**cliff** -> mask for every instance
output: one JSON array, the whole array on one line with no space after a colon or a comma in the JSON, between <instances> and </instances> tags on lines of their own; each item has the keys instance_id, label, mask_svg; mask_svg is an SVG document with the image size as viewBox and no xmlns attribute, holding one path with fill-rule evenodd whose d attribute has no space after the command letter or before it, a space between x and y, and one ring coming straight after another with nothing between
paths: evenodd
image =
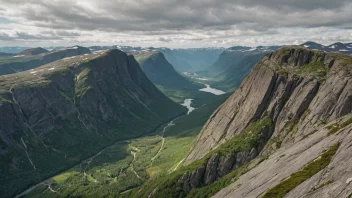
<instances>
[{"instance_id":1,"label":"cliff","mask_svg":"<svg viewBox=\"0 0 352 198\"><path fill-rule=\"evenodd\" d=\"M266 114L275 122L275 128L273 132L273 137L277 137L278 141L272 145L267 146L267 150L273 149L274 150L281 145L292 143L314 132L319 126L348 114L351 112L352 96L352 88L350 72L352 60L350 56L331 53L326 53L319 51L314 51L298 47L285 47L266 56L259 62L237 90L221 107L217 109L208 121L198 138L195 147L187 159L189 162L202 157L211 150L242 131L252 123L260 119ZM288 136L291 128L295 128L297 132Z\"/></svg>"},{"instance_id":2,"label":"cliff","mask_svg":"<svg viewBox=\"0 0 352 198\"><path fill-rule=\"evenodd\" d=\"M352 139L352 57L348 55L318 51L296 46L291 46L275 51L264 57L244 80L236 92L223 104L215 111L203 128L185 162L183 167L169 175L148 183L137 192L134 197L260 197L348 197L352 195L352 168L348 165L352 159L351 151Z\"/></svg>"}]
</instances>

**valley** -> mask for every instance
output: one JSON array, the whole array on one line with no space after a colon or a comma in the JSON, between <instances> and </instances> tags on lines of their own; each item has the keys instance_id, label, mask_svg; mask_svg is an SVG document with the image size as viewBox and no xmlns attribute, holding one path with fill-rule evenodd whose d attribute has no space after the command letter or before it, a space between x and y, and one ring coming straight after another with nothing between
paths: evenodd
<instances>
[{"instance_id":1,"label":"valley","mask_svg":"<svg viewBox=\"0 0 352 198\"><path fill-rule=\"evenodd\" d=\"M352 198L352 0L322 1L254 0L248 1L188 0L119 0L115 1L87 0L26 0L0 0L0 198Z\"/></svg>"},{"instance_id":2,"label":"valley","mask_svg":"<svg viewBox=\"0 0 352 198\"><path fill-rule=\"evenodd\" d=\"M345 141L344 146L350 142L350 110L349 56L317 51L298 46L291 46L272 51L267 48L230 48L225 52L227 59L234 54L241 62L233 65L221 58L208 69L176 71L161 52L150 49L126 53L119 50L97 50L92 53L65 58L33 69L0 77L1 93L1 106L8 114L2 117L14 117L18 120L0 125L0 132L4 131L8 142L15 142L18 148L6 156L20 156L28 172L35 175L28 180L10 182L15 185L20 185L22 190L13 190L13 197L47 197L212 197L240 196L242 192L255 196L261 193L265 197L287 194L282 189L289 189L290 193L300 193L293 190L301 183L291 184L293 179L287 179L285 183L275 180L270 183L272 188L268 189L265 179L253 179L257 173L263 178L271 178L276 169L282 170L277 176L281 181L290 175L304 178L303 182L328 167L336 155L348 156L339 152L340 144ZM331 107L334 96L321 90L330 89L338 79L333 76L338 75L345 83L337 84L338 100L337 107ZM281 160L293 167L292 152L297 152L307 158L299 156L301 164L285 172ZM332 113L321 115L322 108L315 97L320 94ZM219 79L219 75L236 71L235 81L227 81L229 76ZM240 69L248 57L260 58L259 63L250 62ZM2 153L9 152L12 147L2 145ZM29 50L25 53L46 53L39 49ZM14 127L22 133L20 137L12 133ZM309 152L302 154L302 147L310 147ZM217 65L220 72L208 73ZM31 102L21 94L31 94ZM61 112L59 105L71 110ZM9 115L9 105L16 116ZM255 184L242 186L248 180ZM48 166L53 167L50 172L44 172ZM55 91L48 96L47 89ZM52 131L46 134L48 125ZM92 139L80 141L83 137ZM44 152L47 158L40 158ZM235 85L242 79L242 84ZM14 167L8 166L12 172Z\"/></svg>"},{"instance_id":3,"label":"valley","mask_svg":"<svg viewBox=\"0 0 352 198\"><path fill-rule=\"evenodd\" d=\"M186 99L184 102L188 109L188 114L179 117L160 127L155 131L147 136L135 139L120 141L104 149L91 158L89 158L78 165L56 176L44 181L22 194L23 197L40 197L44 196L53 197L64 197L69 195L82 196L90 195L119 196L127 196L130 191L135 188L140 186L149 179L158 177L176 171L188 155L192 144L196 136L212 111L225 100L229 96L213 96L208 93L208 98L201 98L193 104L191 99ZM51 183L52 192L46 184L49 180ZM104 188L100 189L103 184Z\"/></svg>"}]
</instances>

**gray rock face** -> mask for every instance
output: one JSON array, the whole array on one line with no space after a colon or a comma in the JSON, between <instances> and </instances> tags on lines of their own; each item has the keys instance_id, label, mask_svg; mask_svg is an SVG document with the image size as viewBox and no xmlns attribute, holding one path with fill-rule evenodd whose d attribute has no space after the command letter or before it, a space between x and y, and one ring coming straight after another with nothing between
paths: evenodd
<instances>
[{"instance_id":1,"label":"gray rock face","mask_svg":"<svg viewBox=\"0 0 352 198\"><path fill-rule=\"evenodd\" d=\"M230 138L244 130L248 125L257 120L267 113L276 124L273 137L277 137L277 142L279 146L286 143L291 143L319 129L318 125L338 118L351 112L352 83L351 82L351 57L345 55L341 55L319 52L297 47L293 48L286 48L276 51L265 57L258 63L236 91L224 104L215 111L203 128L192 151L187 158L186 163L202 158L206 153L220 145ZM308 71L304 67L317 63L329 70L323 79L317 77L316 70ZM290 127L295 129L296 133L287 135L291 131Z\"/></svg>"},{"instance_id":2,"label":"gray rock face","mask_svg":"<svg viewBox=\"0 0 352 198\"><path fill-rule=\"evenodd\" d=\"M263 132L262 136L270 138L263 148L253 149L250 154L246 153L237 153L232 169L235 169L254 158L260 153L260 157L269 156L265 161L258 164L259 158L253 161L252 169L243 175L235 182L217 193L214 197L261 197L269 189L277 185L301 169L314 160L319 158L325 150L339 142L340 146L337 152L328 166L289 192L285 197L349 197L352 193L352 173L349 164L352 159L351 151L352 131L351 121L352 117L352 56L315 51L299 47L287 47L272 53L260 61L254 68L251 73L243 82L238 90L220 107L214 113L203 128L193 149L187 159L187 164L205 156L208 152L216 148L230 138L240 133L253 122L267 115L273 120L275 125L273 133L269 132ZM219 158L217 171L228 166ZM336 133L332 132L331 127L334 124L339 127Z\"/></svg>"},{"instance_id":3,"label":"gray rock face","mask_svg":"<svg viewBox=\"0 0 352 198\"><path fill-rule=\"evenodd\" d=\"M329 130L323 127L318 131L305 139L297 142L294 145L280 148L267 159L243 175L236 181L219 192L214 197L218 198L233 197L261 197L269 189L280 183L294 173L300 170L309 163L316 159L318 159L325 150L339 142L340 146L332 160L328 166L289 192L285 197L292 197L296 198L300 197L339 198L345 198L352 194L352 168L350 164L352 161L351 149L352 141L352 124L333 135L328 135ZM327 124L333 124L335 121Z\"/></svg>"},{"instance_id":4,"label":"gray rock face","mask_svg":"<svg viewBox=\"0 0 352 198\"><path fill-rule=\"evenodd\" d=\"M218 154L214 154L208 161L206 167L204 180L204 184L207 184L205 185L212 183L217 177L217 171L219 159L219 155Z\"/></svg>"},{"instance_id":5,"label":"gray rock face","mask_svg":"<svg viewBox=\"0 0 352 198\"><path fill-rule=\"evenodd\" d=\"M185 192L189 192L193 189L202 187L208 185L221 178L235 169L254 159L257 155L256 149L253 148L250 152L245 152L229 153L223 156L221 156L217 153L213 155L207 160L206 165L191 172L184 175L182 181L183 179L183 189Z\"/></svg>"}]
</instances>

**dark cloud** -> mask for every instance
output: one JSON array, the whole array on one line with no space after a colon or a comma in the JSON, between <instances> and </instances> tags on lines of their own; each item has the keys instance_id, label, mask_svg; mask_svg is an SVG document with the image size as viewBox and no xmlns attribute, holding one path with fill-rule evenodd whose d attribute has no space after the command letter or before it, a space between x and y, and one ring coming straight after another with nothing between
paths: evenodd
<instances>
[{"instance_id":1,"label":"dark cloud","mask_svg":"<svg viewBox=\"0 0 352 198\"><path fill-rule=\"evenodd\" d=\"M137 0L123 1L119 0L103 1L86 1L96 7L90 8L74 1L54 1L38 0L36 1L27 1L19 10L23 18L33 22L38 26L57 29L74 29L116 31L141 31L164 30L179 30L210 29L214 28L225 29L230 29L232 25L238 25L238 28L248 29L252 29L256 31L267 31L268 28L287 27L318 27L320 26L351 27L351 13L347 8L352 8L352 2L348 0L288 0L284 1L280 0L225 0L221 1L217 0L175 0L163 1L155 0L143 1ZM7 4L17 4L18 0L7 2Z\"/></svg>"},{"instance_id":2,"label":"dark cloud","mask_svg":"<svg viewBox=\"0 0 352 198\"><path fill-rule=\"evenodd\" d=\"M346 0L163 0L111 0L107 1L95 0L62 0L58 1L38 0L0 0L0 15L11 22L15 21L18 25L12 30L22 29L21 25L40 29L36 34L24 33L8 35L10 39L36 40L40 39L47 40L51 39L56 40L65 39L80 42L86 42L85 38L80 38L91 34L91 41L98 42L105 40L104 36L99 36L100 33L118 37L119 42L150 42L157 41L162 43L185 42L207 42L212 41L216 43L237 42L233 37L248 37L248 42L263 42L269 38L278 41L282 38L273 35L285 34L291 38L286 39L290 41L304 40L303 35L307 38L309 34L306 30L324 27L324 35L320 35L320 40L327 40L331 38L339 38L347 40L352 36L347 32L339 32L332 36L328 34L330 30L341 30L352 31L352 0ZM289 35L286 31L293 33L292 29L300 29L301 38L293 34ZM6 36L0 36L4 40ZM322 33L317 31L317 35ZM259 39L253 37L263 37ZM315 35L311 35L313 39Z\"/></svg>"}]
</instances>

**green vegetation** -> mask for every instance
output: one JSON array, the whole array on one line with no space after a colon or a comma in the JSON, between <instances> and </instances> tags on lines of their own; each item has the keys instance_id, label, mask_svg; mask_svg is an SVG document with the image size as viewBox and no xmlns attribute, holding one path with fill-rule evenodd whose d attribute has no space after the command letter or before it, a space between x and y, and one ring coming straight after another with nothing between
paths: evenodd
<instances>
[{"instance_id":1,"label":"green vegetation","mask_svg":"<svg viewBox=\"0 0 352 198\"><path fill-rule=\"evenodd\" d=\"M304 167L304 168L297 172L293 174L288 178L283 181L279 184L272 188L267 191L263 197L264 198L279 198L283 197L289 192L296 187L305 181L310 178L321 170L328 166L332 158L335 154L339 147L339 144L336 144L332 146L318 158L314 160Z\"/></svg>"},{"instance_id":2,"label":"green vegetation","mask_svg":"<svg viewBox=\"0 0 352 198\"><path fill-rule=\"evenodd\" d=\"M325 182L317 187L314 187L312 191L314 191L328 185L334 182L331 180L329 180Z\"/></svg>"},{"instance_id":3,"label":"green vegetation","mask_svg":"<svg viewBox=\"0 0 352 198\"><path fill-rule=\"evenodd\" d=\"M319 78L324 78L329 71L329 68L326 67L323 62L319 61L315 61L297 68L294 70L294 74L298 75L309 74L314 74Z\"/></svg>"},{"instance_id":4,"label":"green vegetation","mask_svg":"<svg viewBox=\"0 0 352 198\"><path fill-rule=\"evenodd\" d=\"M249 151L253 148L258 147L261 141L259 137L260 132L265 128L271 128L273 125L272 121L268 118L264 118L263 120L260 120L254 123L249 127L241 133L235 136L219 147L212 151L208 153L205 157L190 164L191 165L184 166L170 174L165 174L158 177L150 180L143 185L139 191L134 194L135 197L144 197L149 195L153 189L158 188L156 197L183 197L187 196L187 192L183 191L182 184L183 186L182 178L184 174L191 172L205 165L210 157L216 153L223 155L230 153L234 153L242 151ZM231 175L220 181L209 189L209 191L203 189L199 192L203 196L205 192L208 193L214 193L222 188L226 184L231 181L233 176L237 175L237 173L232 173ZM193 193L197 194L198 191L194 191Z\"/></svg>"},{"instance_id":5,"label":"green vegetation","mask_svg":"<svg viewBox=\"0 0 352 198\"><path fill-rule=\"evenodd\" d=\"M227 99L228 95L214 96L210 94L199 92L199 95L195 95L195 100L193 105L197 108L191 114L182 116L173 121L174 125L168 127L164 134L165 140L164 145L160 153L156 155L161 147L162 141L160 136L163 129L167 124L162 125L154 132L148 136L127 141L121 141L105 149L99 154L92 158L88 159L76 166L52 178L52 189L59 191L56 193L51 192L45 185L40 185L27 195L27 197L69 197L67 196L100 197L104 196L121 197L128 196L138 187L149 180L153 180L161 176L178 171L182 167L181 163L188 154L191 146L196 137L207 120L214 110ZM135 159L133 159L133 153L135 153ZM86 133L90 135L95 133ZM155 157L153 161L151 159Z\"/></svg>"},{"instance_id":6,"label":"green vegetation","mask_svg":"<svg viewBox=\"0 0 352 198\"><path fill-rule=\"evenodd\" d=\"M345 121L341 123L337 123L327 126L327 128L329 131L328 135L330 135L334 134L340 130L341 129L347 126L352 123L352 116Z\"/></svg>"}]
</instances>

